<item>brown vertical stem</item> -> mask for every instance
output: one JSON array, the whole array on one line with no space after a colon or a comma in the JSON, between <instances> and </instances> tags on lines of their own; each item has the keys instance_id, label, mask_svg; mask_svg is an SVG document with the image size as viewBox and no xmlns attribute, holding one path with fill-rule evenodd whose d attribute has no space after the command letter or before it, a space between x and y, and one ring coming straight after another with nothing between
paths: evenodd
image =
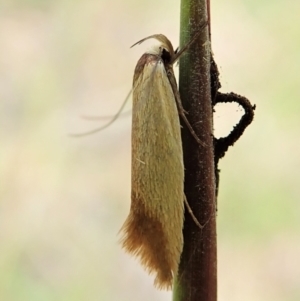
<instances>
[{"instance_id":1,"label":"brown vertical stem","mask_svg":"<svg viewBox=\"0 0 300 301\"><path fill-rule=\"evenodd\" d=\"M198 136L207 146L202 146L196 143L183 122L182 134L185 170L185 193L189 204L200 223L205 226L201 230L195 223L186 209L183 233L184 233L184 247L177 277L175 281L173 299L175 301L217 301L217 274L216 269L217 265L216 252L215 186L213 140L213 123L210 80L210 51L208 27L202 30L198 40L194 43L180 60L179 89L184 109L188 112L187 117ZM181 0L181 46L186 44L199 30L200 26L208 19L206 0Z\"/></svg>"}]
</instances>

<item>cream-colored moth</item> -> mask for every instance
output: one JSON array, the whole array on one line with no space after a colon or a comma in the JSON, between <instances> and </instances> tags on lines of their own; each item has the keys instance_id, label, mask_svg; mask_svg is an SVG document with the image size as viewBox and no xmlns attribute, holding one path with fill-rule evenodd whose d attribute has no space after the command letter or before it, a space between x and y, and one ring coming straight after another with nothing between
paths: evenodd
<instances>
[{"instance_id":1,"label":"cream-colored moth","mask_svg":"<svg viewBox=\"0 0 300 301\"><path fill-rule=\"evenodd\" d=\"M141 263L149 273L156 274L154 283L157 288L164 289L170 289L177 272L183 245L183 236L182 232L184 217L184 168L179 113L186 123L196 140L203 145L194 132L184 114L172 66L182 53L186 50L196 37L185 47L176 54L171 43L164 35L159 34L148 37L135 44L139 44L150 38L156 38L161 44L142 55L135 68L132 94L133 98L132 121L132 175L131 206L129 215L121 229L122 237L122 245L125 250L139 258Z\"/></svg>"}]
</instances>

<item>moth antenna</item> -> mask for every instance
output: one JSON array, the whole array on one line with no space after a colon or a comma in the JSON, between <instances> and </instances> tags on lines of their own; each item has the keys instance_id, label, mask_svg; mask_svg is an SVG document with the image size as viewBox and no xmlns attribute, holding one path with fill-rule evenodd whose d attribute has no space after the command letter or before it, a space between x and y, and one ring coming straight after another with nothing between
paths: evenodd
<instances>
[{"instance_id":1,"label":"moth antenna","mask_svg":"<svg viewBox=\"0 0 300 301\"><path fill-rule=\"evenodd\" d=\"M103 126L87 132L81 133L77 133L69 134L69 136L76 137L82 137L90 135L98 132L101 131L109 126L119 117L127 102L132 92L132 90L130 90L130 91L126 97L123 103L118 111L112 118L108 123Z\"/></svg>"},{"instance_id":2,"label":"moth antenna","mask_svg":"<svg viewBox=\"0 0 300 301\"><path fill-rule=\"evenodd\" d=\"M99 116L89 115L81 115L80 117L85 120L92 121L96 121L108 119L111 119L115 117L115 115L103 115ZM125 116L131 113L133 111L129 110L125 112L124 112L120 118Z\"/></svg>"}]
</instances>

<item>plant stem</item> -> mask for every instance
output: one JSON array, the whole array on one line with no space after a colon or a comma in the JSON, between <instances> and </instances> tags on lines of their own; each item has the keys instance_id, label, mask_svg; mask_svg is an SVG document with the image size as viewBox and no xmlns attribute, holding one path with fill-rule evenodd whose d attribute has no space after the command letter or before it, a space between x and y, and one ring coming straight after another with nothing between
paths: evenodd
<instances>
[{"instance_id":1,"label":"plant stem","mask_svg":"<svg viewBox=\"0 0 300 301\"><path fill-rule=\"evenodd\" d=\"M215 216L216 212L213 137L213 121L211 97L210 72L210 48L208 27L205 27L197 40L180 60L179 79L179 89L184 109L188 112L187 117L197 135L206 146L202 146L197 143L183 123L182 135L185 171L185 192L188 202L199 222L204 225L203 229L199 229L186 209L185 220L183 232L184 236L184 246L178 274L175 280L173 296L173 301L217 301L217 288L216 232L216 221ZM207 19L207 4L205 0L181 0L181 19L180 42L182 48L199 30L201 26Z\"/></svg>"}]
</instances>

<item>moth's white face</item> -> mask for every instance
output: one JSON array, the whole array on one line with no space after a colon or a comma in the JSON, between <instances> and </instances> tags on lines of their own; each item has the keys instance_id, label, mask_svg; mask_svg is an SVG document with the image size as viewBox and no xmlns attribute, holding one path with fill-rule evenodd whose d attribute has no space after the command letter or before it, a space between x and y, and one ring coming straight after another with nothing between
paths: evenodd
<instances>
[{"instance_id":1,"label":"moth's white face","mask_svg":"<svg viewBox=\"0 0 300 301\"><path fill-rule=\"evenodd\" d=\"M153 45L145 52L148 54L156 55L160 55L162 52L162 48L168 49L162 44L155 44L157 45Z\"/></svg>"}]
</instances>

